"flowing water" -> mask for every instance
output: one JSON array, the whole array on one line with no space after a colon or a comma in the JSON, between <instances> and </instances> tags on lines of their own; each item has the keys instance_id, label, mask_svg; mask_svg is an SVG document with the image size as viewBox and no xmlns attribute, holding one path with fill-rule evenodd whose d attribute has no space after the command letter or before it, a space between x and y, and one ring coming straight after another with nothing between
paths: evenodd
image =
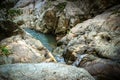
<instances>
[{"instance_id":1,"label":"flowing water","mask_svg":"<svg viewBox=\"0 0 120 80\"><path fill-rule=\"evenodd\" d=\"M87 56L87 54L81 54L83 55L78 55L76 60L75 61L72 65L75 66L79 66L80 63L85 56Z\"/></svg>"}]
</instances>

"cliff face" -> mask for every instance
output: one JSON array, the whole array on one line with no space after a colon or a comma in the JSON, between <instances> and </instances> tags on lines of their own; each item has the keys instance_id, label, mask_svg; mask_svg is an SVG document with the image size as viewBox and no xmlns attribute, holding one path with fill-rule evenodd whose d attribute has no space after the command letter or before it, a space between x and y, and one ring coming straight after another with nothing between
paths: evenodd
<instances>
[{"instance_id":1,"label":"cliff face","mask_svg":"<svg viewBox=\"0 0 120 80\"><path fill-rule=\"evenodd\" d=\"M15 19L12 19L17 23L24 22L24 24L20 27L25 27L34 28L34 29L44 33L51 33L56 35L60 37L61 36L65 35L68 31L69 33L69 29L73 27L78 23L82 22L93 17L111 7L117 4L119 4L119 1L117 0L98 0L100 1L92 0L77 0L73 1L69 0L56 0L52 1L48 0L28 0L30 1L19 0L19 1L14 7L14 9L17 8L21 9L23 11L23 15L15 17Z\"/></svg>"},{"instance_id":2,"label":"cliff face","mask_svg":"<svg viewBox=\"0 0 120 80\"><path fill-rule=\"evenodd\" d=\"M97 80L118 80L120 79L119 74L120 76L120 21L120 1L118 0L4 0L6 1L1 1L0 6L0 35L1 33L0 40L0 64L15 63L37 63L45 61L49 58L50 59L48 55L49 51L37 40L32 38L29 34L24 31L23 28L30 28L39 31L43 33L49 33L55 35L58 42L57 47L58 48L54 49L53 54L57 55L58 54L62 57L64 58L66 64L84 68L85 69ZM26 64L22 66L26 67ZM10 6L5 6L5 5L9 5Z\"/></svg>"}]
</instances>

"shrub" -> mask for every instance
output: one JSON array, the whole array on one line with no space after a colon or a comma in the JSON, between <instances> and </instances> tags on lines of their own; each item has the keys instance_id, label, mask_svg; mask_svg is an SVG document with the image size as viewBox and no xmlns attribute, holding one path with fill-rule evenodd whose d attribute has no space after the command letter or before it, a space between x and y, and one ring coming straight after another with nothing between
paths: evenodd
<instances>
[{"instance_id":1,"label":"shrub","mask_svg":"<svg viewBox=\"0 0 120 80\"><path fill-rule=\"evenodd\" d=\"M8 12L9 15L14 16L21 15L23 13L22 10L18 9L9 9Z\"/></svg>"},{"instance_id":2,"label":"shrub","mask_svg":"<svg viewBox=\"0 0 120 80\"><path fill-rule=\"evenodd\" d=\"M62 2L64 3L60 3L57 5L55 6L61 11L63 11L66 5L66 2Z\"/></svg>"},{"instance_id":3,"label":"shrub","mask_svg":"<svg viewBox=\"0 0 120 80\"><path fill-rule=\"evenodd\" d=\"M9 55L10 53L9 49L5 46L0 46L0 49L2 53L2 55Z\"/></svg>"}]
</instances>

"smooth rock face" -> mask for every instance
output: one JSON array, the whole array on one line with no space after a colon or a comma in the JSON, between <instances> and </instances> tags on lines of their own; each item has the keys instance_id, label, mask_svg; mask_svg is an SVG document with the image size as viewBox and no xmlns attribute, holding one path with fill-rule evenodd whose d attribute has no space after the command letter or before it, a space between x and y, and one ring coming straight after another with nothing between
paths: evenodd
<instances>
[{"instance_id":1,"label":"smooth rock face","mask_svg":"<svg viewBox=\"0 0 120 80\"><path fill-rule=\"evenodd\" d=\"M105 59L97 59L99 60L95 60L91 62L92 61L87 61L84 65L82 63L82 66L84 66L84 67L90 74L96 78L96 80L119 80L120 78L119 74L120 76L120 63L116 63L116 62Z\"/></svg>"},{"instance_id":2,"label":"smooth rock face","mask_svg":"<svg viewBox=\"0 0 120 80\"><path fill-rule=\"evenodd\" d=\"M54 63L41 63L39 64L13 64L1 65L0 68L0 80L94 80L94 79L87 71L82 68L77 68L75 67L62 64Z\"/></svg>"}]
</instances>

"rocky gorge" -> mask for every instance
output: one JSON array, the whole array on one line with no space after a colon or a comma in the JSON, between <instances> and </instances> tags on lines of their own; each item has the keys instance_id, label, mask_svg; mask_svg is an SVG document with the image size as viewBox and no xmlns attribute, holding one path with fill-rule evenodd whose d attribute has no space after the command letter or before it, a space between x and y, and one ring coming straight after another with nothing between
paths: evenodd
<instances>
[{"instance_id":1,"label":"rocky gorge","mask_svg":"<svg viewBox=\"0 0 120 80\"><path fill-rule=\"evenodd\" d=\"M0 2L0 80L119 80L120 78L120 20L120 0L5 0Z\"/></svg>"}]
</instances>

